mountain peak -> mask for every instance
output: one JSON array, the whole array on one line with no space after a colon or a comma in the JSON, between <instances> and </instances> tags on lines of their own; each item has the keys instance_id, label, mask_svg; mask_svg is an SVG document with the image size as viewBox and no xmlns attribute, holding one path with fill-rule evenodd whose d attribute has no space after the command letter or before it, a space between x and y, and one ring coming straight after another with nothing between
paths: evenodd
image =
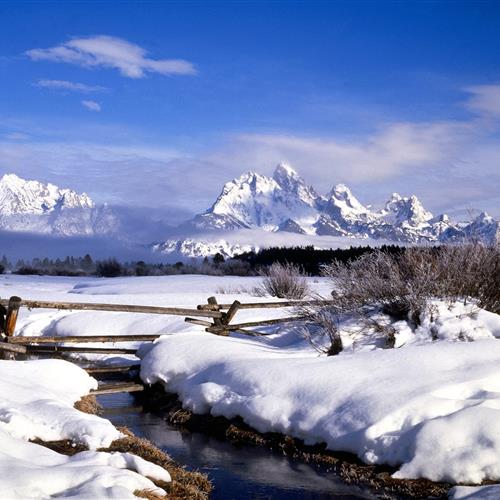
<instances>
[{"instance_id":1,"label":"mountain peak","mask_svg":"<svg viewBox=\"0 0 500 500\"><path fill-rule=\"evenodd\" d=\"M273 175L273 180L281 187L286 190L290 191L297 190L298 186L305 186L305 182L291 166L286 163L281 162L276 168Z\"/></svg>"},{"instance_id":2,"label":"mountain peak","mask_svg":"<svg viewBox=\"0 0 500 500\"><path fill-rule=\"evenodd\" d=\"M488 214L487 212L483 211L474 219L475 222L482 223L490 223L494 221L493 217Z\"/></svg>"},{"instance_id":3,"label":"mountain peak","mask_svg":"<svg viewBox=\"0 0 500 500\"><path fill-rule=\"evenodd\" d=\"M363 205L359 201L352 193L350 189L344 184L340 183L333 187L328 196L329 197L327 207L329 214L335 218L341 225L346 223L346 221L351 222L368 213L368 209Z\"/></svg>"},{"instance_id":4,"label":"mountain peak","mask_svg":"<svg viewBox=\"0 0 500 500\"><path fill-rule=\"evenodd\" d=\"M381 212L386 221L397 226L403 226L419 227L429 224L427 223L433 219L433 214L426 210L425 209L420 201L414 194L409 197L403 197L397 193L393 193L391 197L385 205L385 209Z\"/></svg>"},{"instance_id":5,"label":"mountain peak","mask_svg":"<svg viewBox=\"0 0 500 500\"><path fill-rule=\"evenodd\" d=\"M285 176L295 178L299 177L297 171L293 168L288 163L284 162L281 162L276 166L273 177L276 179L276 177L280 178Z\"/></svg>"},{"instance_id":6,"label":"mountain peak","mask_svg":"<svg viewBox=\"0 0 500 500\"><path fill-rule=\"evenodd\" d=\"M84 193L80 194L70 189L62 189L50 183L44 184L35 180L26 180L13 173L3 175L0 181L0 213L4 215L27 214L42 214L51 212L58 208L92 208L94 205L93 201Z\"/></svg>"},{"instance_id":7,"label":"mountain peak","mask_svg":"<svg viewBox=\"0 0 500 500\"><path fill-rule=\"evenodd\" d=\"M219 230L231 230L244 228L259 229L266 231L283 231L321 236L321 235L369 238L382 238L387 240L408 242L431 241L444 241L455 238L456 225L445 215L435 217L424 208L417 196L404 196L394 192L383 209L376 212L362 204L345 184L336 184L326 196L319 196L289 164L283 162L276 166L273 178L253 172L247 172L237 179L226 183L220 195L210 209L194 218L192 222L196 230L212 229ZM492 219L486 214L480 214L475 226L481 225L482 234L498 234L498 224L488 224Z\"/></svg>"}]
</instances>

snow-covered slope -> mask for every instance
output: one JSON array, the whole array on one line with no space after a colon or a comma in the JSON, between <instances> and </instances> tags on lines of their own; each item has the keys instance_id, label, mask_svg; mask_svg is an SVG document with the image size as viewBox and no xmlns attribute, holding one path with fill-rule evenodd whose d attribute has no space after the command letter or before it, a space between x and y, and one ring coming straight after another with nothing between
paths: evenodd
<instances>
[{"instance_id":1,"label":"snow-covered slope","mask_svg":"<svg viewBox=\"0 0 500 500\"><path fill-rule=\"evenodd\" d=\"M406 243L425 242L449 242L475 238L490 244L500 241L499 223L485 213L471 222L456 224L446 214L434 215L426 209L415 195L406 197L394 192L381 210L372 210L360 202L345 184L337 184L325 195L320 195L301 178L296 171L287 164L280 163L271 177L252 172L248 172L224 185L221 193L213 205L205 212L196 216L183 227L183 232L189 234L189 238L172 239L154 246L154 250L167 254L178 252L191 256L210 255L212 247L225 248L223 253L231 255L230 245L222 243L224 232L247 229L278 233L292 233L315 236L344 237L366 240L381 240ZM214 230L218 234L211 240L206 235ZM204 233L202 238L195 234ZM256 241L254 246L259 246L260 242Z\"/></svg>"},{"instance_id":2,"label":"snow-covered slope","mask_svg":"<svg viewBox=\"0 0 500 500\"><path fill-rule=\"evenodd\" d=\"M80 194L73 190L59 187L50 183L46 184L33 180L25 180L14 174L6 174L0 180L0 229L18 232L31 232L64 236L84 236L117 234L119 229L118 219L110 208L105 205L97 206L86 193Z\"/></svg>"},{"instance_id":3,"label":"snow-covered slope","mask_svg":"<svg viewBox=\"0 0 500 500\"><path fill-rule=\"evenodd\" d=\"M245 173L240 177L225 184L221 193L210 209L195 218L193 222L196 227L202 229L227 229L260 227L265 230L274 231L287 220L292 220L306 231L312 232L310 227L317 217L315 207L318 196L288 165L279 164L272 178L252 172Z\"/></svg>"}]
</instances>

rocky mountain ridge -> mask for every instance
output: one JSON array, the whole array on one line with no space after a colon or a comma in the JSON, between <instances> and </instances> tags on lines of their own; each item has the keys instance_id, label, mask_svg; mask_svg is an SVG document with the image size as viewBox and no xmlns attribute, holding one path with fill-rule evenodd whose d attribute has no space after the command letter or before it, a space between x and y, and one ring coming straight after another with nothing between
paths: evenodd
<instances>
[{"instance_id":1,"label":"rocky mountain ridge","mask_svg":"<svg viewBox=\"0 0 500 500\"><path fill-rule=\"evenodd\" d=\"M78 193L72 189L62 188L50 183L45 184L35 180L25 180L14 174L6 174L0 180L0 229L17 232L28 232L61 236L81 236L114 235L119 234L119 223L111 208L106 205L96 205L86 193Z\"/></svg>"},{"instance_id":2,"label":"rocky mountain ridge","mask_svg":"<svg viewBox=\"0 0 500 500\"><path fill-rule=\"evenodd\" d=\"M445 213L435 216L424 208L419 199L414 195L406 197L394 192L382 209L375 212L360 202L345 184L336 184L327 195L320 195L311 187L289 165L283 163L277 166L272 178L253 172L249 172L225 184L215 203L205 212L194 217L188 224L197 231L247 229L260 229L273 232L283 231L311 235L382 239L406 243L455 241L477 235L488 243L498 241L498 222L484 212L475 219L465 224L453 223Z\"/></svg>"}]
</instances>

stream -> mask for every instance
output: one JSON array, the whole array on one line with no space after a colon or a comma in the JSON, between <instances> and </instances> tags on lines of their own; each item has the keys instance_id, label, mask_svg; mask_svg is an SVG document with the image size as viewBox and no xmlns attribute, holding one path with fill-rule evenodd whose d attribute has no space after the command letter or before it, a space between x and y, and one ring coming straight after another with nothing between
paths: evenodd
<instances>
[{"instance_id":1,"label":"stream","mask_svg":"<svg viewBox=\"0 0 500 500\"><path fill-rule=\"evenodd\" d=\"M117 394L97 396L98 401L104 408L103 416L112 421L114 425L125 425L139 437L144 437L166 452L179 463L208 474L214 486L211 498L228 500L235 499L285 499L289 500L308 499L372 499L377 497L367 490L357 486L347 485L333 473L323 468L286 457L268 449L250 446L236 446L227 442L201 433L181 431L171 426L159 415L144 412L131 394Z\"/></svg>"}]
</instances>

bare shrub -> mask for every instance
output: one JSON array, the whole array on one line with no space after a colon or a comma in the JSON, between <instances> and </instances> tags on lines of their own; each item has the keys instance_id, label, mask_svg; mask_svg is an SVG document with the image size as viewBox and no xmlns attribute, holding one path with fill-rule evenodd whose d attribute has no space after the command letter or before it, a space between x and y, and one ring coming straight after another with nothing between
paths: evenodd
<instances>
[{"instance_id":1,"label":"bare shrub","mask_svg":"<svg viewBox=\"0 0 500 500\"><path fill-rule=\"evenodd\" d=\"M318 346L310 334L306 335L314 347L322 352L334 354L342 345L338 329L338 319L341 314L355 315L360 328L381 336L386 348L395 347L396 331L390 324L381 323L377 319L376 311L382 312L397 320L408 320L416 326L420 324L424 314L435 315L432 299L441 299L449 302L462 301L466 304L471 303L495 313L500 314L500 248L473 243L459 246L425 247L411 247L398 254L390 254L380 251L363 255L355 261L343 263L337 261L323 267L323 275L330 278L333 287L331 303L326 306L313 303L302 311L308 323L315 324L330 341L330 347Z\"/></svg>"},{"instance_id":2,"label":"bare shrub","mask_svg":"<svg viewBox=\"0 0 500 500\"><path fill-rule=\"evenodd\" d=\"M262 272L264 278L261 286L266 293L274 297L292 299L302 299L306 297L309 291L307 280L300 267L289 263L281 264L277 262L272 264L269 268Z\"/></svg>"},{"instance_id":3,"label":"bare shrub","mask_svg":"<svg viewBox=\"0 0 500 500\"><path fill-rule=\"evenodd\" d=\"M467 244L469 245L451 246L444 248L439 259L439 264L436 296L447 297L466 302L474 299L478 306L495 313L500 314L500 246L485 246L478 244Z\"/></svg>"},{"instance_id":4,"label":"bare shrub","mask_svg":"<svg viewBox=\"0 0 500 500\"><path fill-rule=\"evenodd\" d=\"M318 307L315 303L311 302L303 305L297 308L296 312L304 318L306 324L302 332L303 335L317 351L328 356L336 355L343 351L343 345L339 330L339 322L336 310L332 307ZM321 337L326 338L326 345L316 340L316 331Z\"/></svg>"},{"instance_id":5,"label":"bare shrub","mask_svg":"<svg viewBox=\"0 0 500 500\"><path fill-rule=\"evenodd\" d=\"M500 254L499 248L482 246L478 244L438 247L417 247L409 248L400 255L390 255L380 251L364 255L355 261L345 264L337 262L324 267L323 274L331 279L334 289L331 296L335 305L341 311L351 311L381 307L383 311L397 319L409 319L418 325L422 315L427 309L431 298L438 298L452 301L456 300L475 301L478 306L494 312L500 312Z\"/></svg>"}]
</instances>

